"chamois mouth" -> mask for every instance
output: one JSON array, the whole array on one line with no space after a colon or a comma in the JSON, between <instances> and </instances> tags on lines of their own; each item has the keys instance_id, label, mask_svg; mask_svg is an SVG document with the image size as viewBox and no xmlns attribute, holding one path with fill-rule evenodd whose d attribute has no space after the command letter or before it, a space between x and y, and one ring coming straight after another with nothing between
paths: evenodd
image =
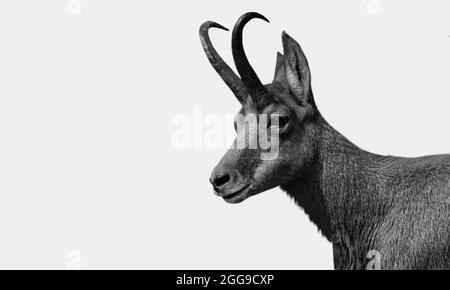
<instances>
[{"instance_id":1,"label":"chamois mouth","mask_svg":"<svg viewBox=\"0 0 450 290\"><path fill-rule=\"evenodd\" d=\"M231 203L238 203L244 200L248 197L247 192L248 194L248 190L247 190L250 186L250 184L248 184L246 185L237 191L235 192L222 197L226 202Z\"/></svg>"}]
</instances>

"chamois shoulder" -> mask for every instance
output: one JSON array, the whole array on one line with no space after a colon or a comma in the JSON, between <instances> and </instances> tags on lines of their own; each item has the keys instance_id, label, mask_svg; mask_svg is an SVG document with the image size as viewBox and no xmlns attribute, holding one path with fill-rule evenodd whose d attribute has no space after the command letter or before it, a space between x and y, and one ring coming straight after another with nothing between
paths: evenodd
<instances>
[{"instance_id":1,"label":"chamois shoulder","mask_svg":"<svg viewBox=\"0 0 450 290\"><path fill-rule=\"evenodd\" d=\"M434 155L415 158L387 157L381 157L373 163L373 170L377 172L380 179L384 180L385 190L389 191L413 193L443 193L449 196L450 180L450 155Z\"/></svg>"},{"instance_id":2,"label":"chamois shoulder","mask_svg":"<svg viewBox=\"0 0 450 290\"><path fill-rule=\"evenodd\" d=\"M435 171L450 172L450 154L446 154L444 155L435 155L419 157L411 158L401 157L385 156L381 156L375 159L372 165L379 170L396 174L402 174L400 173L408 174L424 172L437 172Z\"/></svg>"}]
</instances>

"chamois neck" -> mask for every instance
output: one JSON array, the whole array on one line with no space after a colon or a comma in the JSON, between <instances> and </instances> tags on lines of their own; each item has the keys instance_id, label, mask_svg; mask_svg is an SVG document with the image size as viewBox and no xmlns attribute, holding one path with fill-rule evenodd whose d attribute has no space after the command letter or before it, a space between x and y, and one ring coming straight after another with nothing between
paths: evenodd
<instances>
[{"instance_id":1,"label":"chamois neck","mask_svg":"<svg viewBox=\"0 0 450 290\"><path fill-rule=\"evenodd\" d=\"M329 241L336 243L346 243L350 249L354 244L363 244L369 246L372 232L378 222L379 212L377 201L376 177L371 169L371 165L379 156L365 151L359 148L330 126L323 118L319 117L307 130L310 138L314 138L314 155L309 164L304 166L299 177L289 184L282 187L310 217Z\"/></svg>"}]
</instances>

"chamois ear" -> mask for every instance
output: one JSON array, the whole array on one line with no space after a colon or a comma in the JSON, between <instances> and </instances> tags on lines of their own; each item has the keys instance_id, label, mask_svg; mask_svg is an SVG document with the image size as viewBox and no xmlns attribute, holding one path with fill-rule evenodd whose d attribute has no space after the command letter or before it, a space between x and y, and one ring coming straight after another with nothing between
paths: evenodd
<instances>
[{"instance_id":1,"label":"chamois ear","mask_svg":"<svg viewBox=\"0 0 450 290\"><path fill-rule=\"evenodd\" d=\"M279 52L277 52L277 58L276 63L275 74L273 82L278 82L284 84L286 84L286 77L285 60L283 55Z\"/></svg>"},{"instance_id":2,"label":"chamois ear","mask_svg":"<svg viewBox=\"0 0 450 290\"><path fill-rule=\"evenodd\" d=\"M310 100L310 81L311 79L309 66L306 57L303 52L299 44L285 32L283 30L282 39L284 52L284 56L286 72L286 79L289 87L291 91L297 99L299 103L303 105L307 104Z\"/></svg>"}]
</instances>

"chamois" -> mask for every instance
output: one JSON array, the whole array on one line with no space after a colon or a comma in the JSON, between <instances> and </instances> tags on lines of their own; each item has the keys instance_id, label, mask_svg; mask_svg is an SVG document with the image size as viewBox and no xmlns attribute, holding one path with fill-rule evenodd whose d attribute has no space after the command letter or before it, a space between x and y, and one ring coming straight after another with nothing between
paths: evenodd
<instances>
[{"instance_id":1,"label":"chamois","mask_svg":"<svg viewBox=\"0 0 450 290\"><path fill-rule=\"evenodd\" d=\"M277 55L275 78L271 84L263 85L249 63L243 48L242 33L245 24L255 17L269 22L264 16L255 12L249 12L240 17L232 32L232 54L240 77L223 61L211 43L208 32L211 27L228 30L217 23L209 21L200 26L200 37L203 48L211 64L232 91L242 105L239 114L246 116L263 114L278 116L279 155L273 160L260 159L261 148L231 148L225 155L213 171L210 179L215 193L229 203L239 203L249 197L278 186L290 196L302 208L324 236L333 244L334 269L366 269L369 251L377 251L381 256L380 269L450 269L450 155L440 155L415 158L407 158L377 155L358 148L328 124L317 109L312 92L310 70L307 60L299 44L285 32L282 33L283 53ZM236 125L239 134L245 127ZM273 128L269 122L268 127Z\"/></svg>"}]
</instances>

